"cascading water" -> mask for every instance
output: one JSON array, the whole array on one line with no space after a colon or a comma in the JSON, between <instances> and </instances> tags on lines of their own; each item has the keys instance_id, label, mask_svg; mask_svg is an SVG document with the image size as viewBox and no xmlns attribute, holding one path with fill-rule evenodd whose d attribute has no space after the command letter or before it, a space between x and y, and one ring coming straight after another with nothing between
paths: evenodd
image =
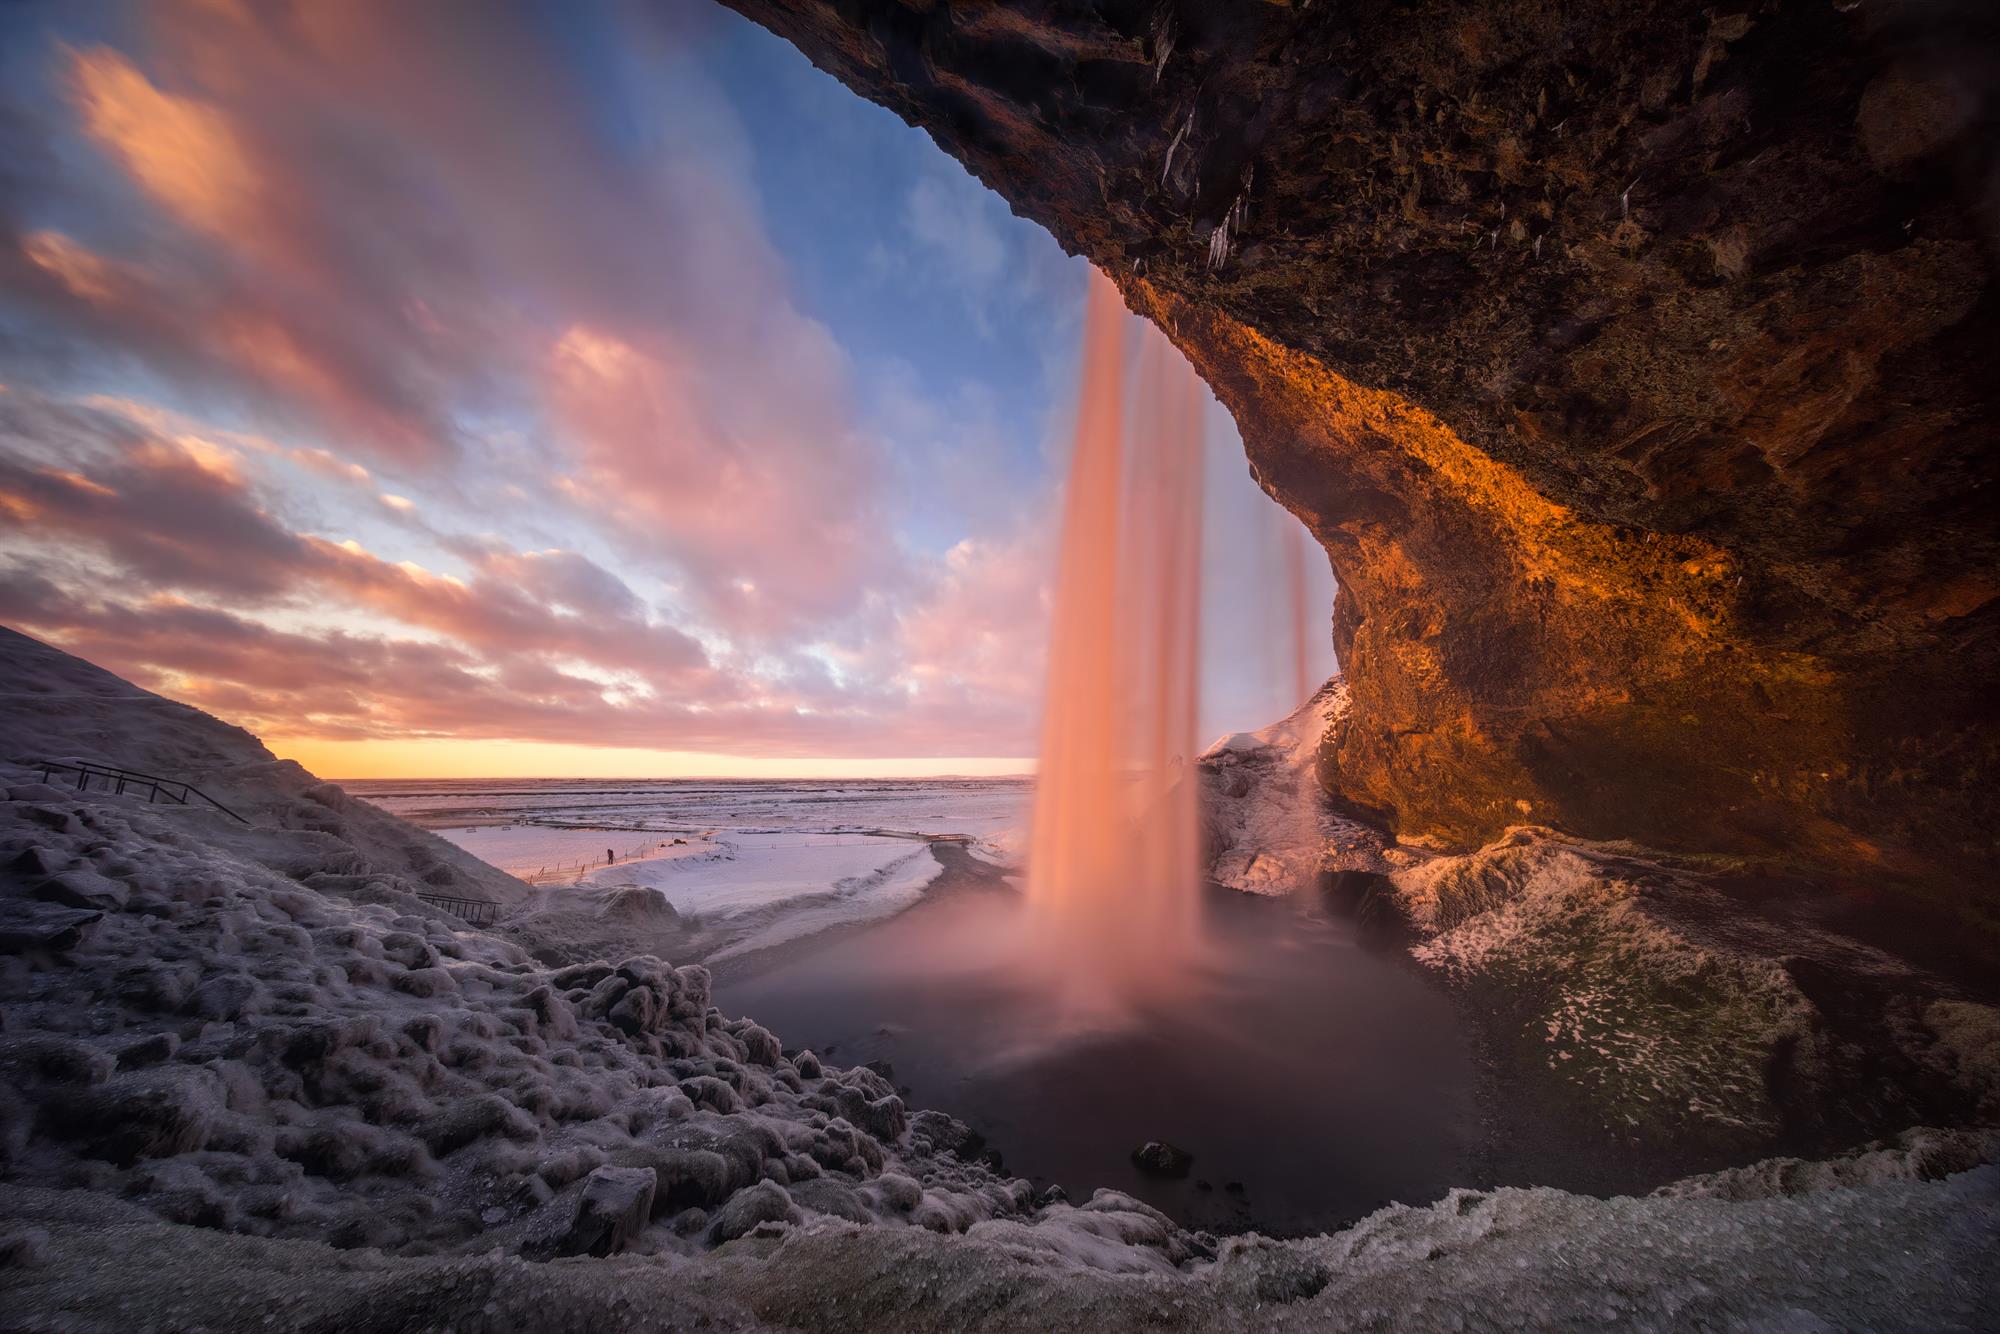
<instances>
[{"instance_id":1,"label":"cascading water","mask_svg":"<svg viewBox=\"0 0 2000 1334\"><path fill-rule=\"evenodd\" d=\"M1203 387L1189 366L1150 325L1143 332L1129 442L1124 404L1126 313L1113 284L1093 271L1086 315L1078 418L1063 520L1040 761L1029 850L1027 899L1037 946L1055 963L1072 1006L1110 1010L1175 990L1196 953L1201 869L1194 751L1198 689Z\"/></svg>"},{"instance_id":2,"label":"cascading water","mask_svg":"<svg viewBox=\"0 0 2000 1334\"><path fill-rule=\"evenodd\" d=\"M1292 655L1292 699L1301 704L1314 693L1320 683L1313 679L1310 663L1311 644L1307 581L1308 544L1305 527L1285 513L1281 530L1288 625Z\"/></svg>"}]
</instances>

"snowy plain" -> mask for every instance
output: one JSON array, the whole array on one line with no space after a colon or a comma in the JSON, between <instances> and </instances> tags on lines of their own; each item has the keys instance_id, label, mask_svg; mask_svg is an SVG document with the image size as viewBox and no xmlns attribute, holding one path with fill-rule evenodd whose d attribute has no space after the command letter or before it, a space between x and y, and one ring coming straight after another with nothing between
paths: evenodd
<instances>
[{"instance_id":1,"label":"snowy plain","mask_svg":"<svg viewBox=\"0 0 2000 1334\"><path fill-rule=\"evenodd\" d=\"M546 887L539 899L545 910L595 899L595 892L629 887L656 892L683 924L703 928L704 959L716 962L849 924L880 920L914 904L943 868L928 846L931 839L950 839L988 862L1006 862L1018 846L1033 788L1026 779L944 779L912 781L484 780L349 782L346 790L443 837L475 856Z\"/></svg>"}]
</instances>

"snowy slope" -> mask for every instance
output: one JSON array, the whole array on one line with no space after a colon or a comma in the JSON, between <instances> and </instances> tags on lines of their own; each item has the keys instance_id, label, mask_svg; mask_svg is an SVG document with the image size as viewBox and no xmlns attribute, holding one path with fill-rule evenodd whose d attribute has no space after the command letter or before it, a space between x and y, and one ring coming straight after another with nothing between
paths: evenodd
<instances>
[{"instance_id":1,"label":"snowy slope","mask_svg":"<svg viewBox=\"0 0 2000 1334\"><path fill-rule=\"evenodd\" d=\"M424 892L511 904L526 897L528 887L455 847L323 782L292 761L279 761L250 733L188 706L140 689L98 667L5 627L0 629L0 783L40 781L35 761L84 760L192 783L250 821L249 828L205 808L155 807L156 815L202 827L203 837L295 878L315 873L383 879L401 893ZM73 799L91 804L138 805L139 798L80 792ZM67 791L73 780L57 777L56 788Z\"/></svg>"}]
</instances>

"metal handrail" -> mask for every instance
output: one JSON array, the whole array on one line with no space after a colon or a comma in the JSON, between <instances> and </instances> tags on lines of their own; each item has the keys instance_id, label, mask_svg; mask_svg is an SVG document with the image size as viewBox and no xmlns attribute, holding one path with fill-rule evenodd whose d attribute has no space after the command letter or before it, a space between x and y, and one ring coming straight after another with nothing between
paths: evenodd
<instances>
[{"instance_id":1,"label":"metal handrail","mask_svg":"<svg viewBox=\"0 0 2000 1334\"><path fill-rule=\"evenodd\" d=\"M187 782L90 762L67 762L41 760L28 762L28 767L41 769L45 781L52 783L57 773L74 774L77 791L89 791L92 778L103 778L105 788L115 795L123 795L130 789L144 791L148 802L191 805L191 798L197 798L246 825L251 824L246 818Z\"/></svg>"},{"instance_id":2,"label":"metal handrail","mask_svg":"<svg viewBox=\"0 0 2000 1334\"><path fill-rule=\"evenodd\" d=\"M458 897L428 894L417 894L419 900L448 912L473 926L488 926L498 921L502 905L488 900L475 900Z\"/></svg>"}]
</instances>

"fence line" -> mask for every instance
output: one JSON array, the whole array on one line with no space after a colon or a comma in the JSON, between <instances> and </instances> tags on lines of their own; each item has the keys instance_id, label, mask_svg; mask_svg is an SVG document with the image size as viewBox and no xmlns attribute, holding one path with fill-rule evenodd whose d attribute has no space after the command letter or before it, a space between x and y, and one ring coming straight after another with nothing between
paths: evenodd
<instances>
[{"instance_id":1,"label":"fence line","mask_svg":"<svg viewBox=\"0 0 2000 1334\"><path fill-rule=\"evenodd\" d=\"M796 848L860 847L867 841L887 838L926 843L936 842L971 843L972 835L950 834L939 835L908 831L877 829L798 835L781 842L746 842L730 836L727 830L710 830L693 838L710 840L716 847L736 851L769 851ZM574 879L590 872L649 858L658 851L674 845L672 838L638 845L618 854L611 861L583 860L542 866L535 871L517 876L530 885L552 884ZM552 825L539 827L580 832L569 827ZM767 835L773 831L758 831Z\"/></svg>"},{"instance_id":2,"label":"fence line","mask_svg":"<svg viewBox=\"0 0 2000 1334\"><path fill-rule=\"evenodd\" d=\"M543 866L533 873L517 877L531 885L559 882L566 877L573 878L592 870L643 859L657 849L672 846L672 839L640 844L616 855L612 860L604 861L587 860Z\"/></svg>"}]
</instances>

